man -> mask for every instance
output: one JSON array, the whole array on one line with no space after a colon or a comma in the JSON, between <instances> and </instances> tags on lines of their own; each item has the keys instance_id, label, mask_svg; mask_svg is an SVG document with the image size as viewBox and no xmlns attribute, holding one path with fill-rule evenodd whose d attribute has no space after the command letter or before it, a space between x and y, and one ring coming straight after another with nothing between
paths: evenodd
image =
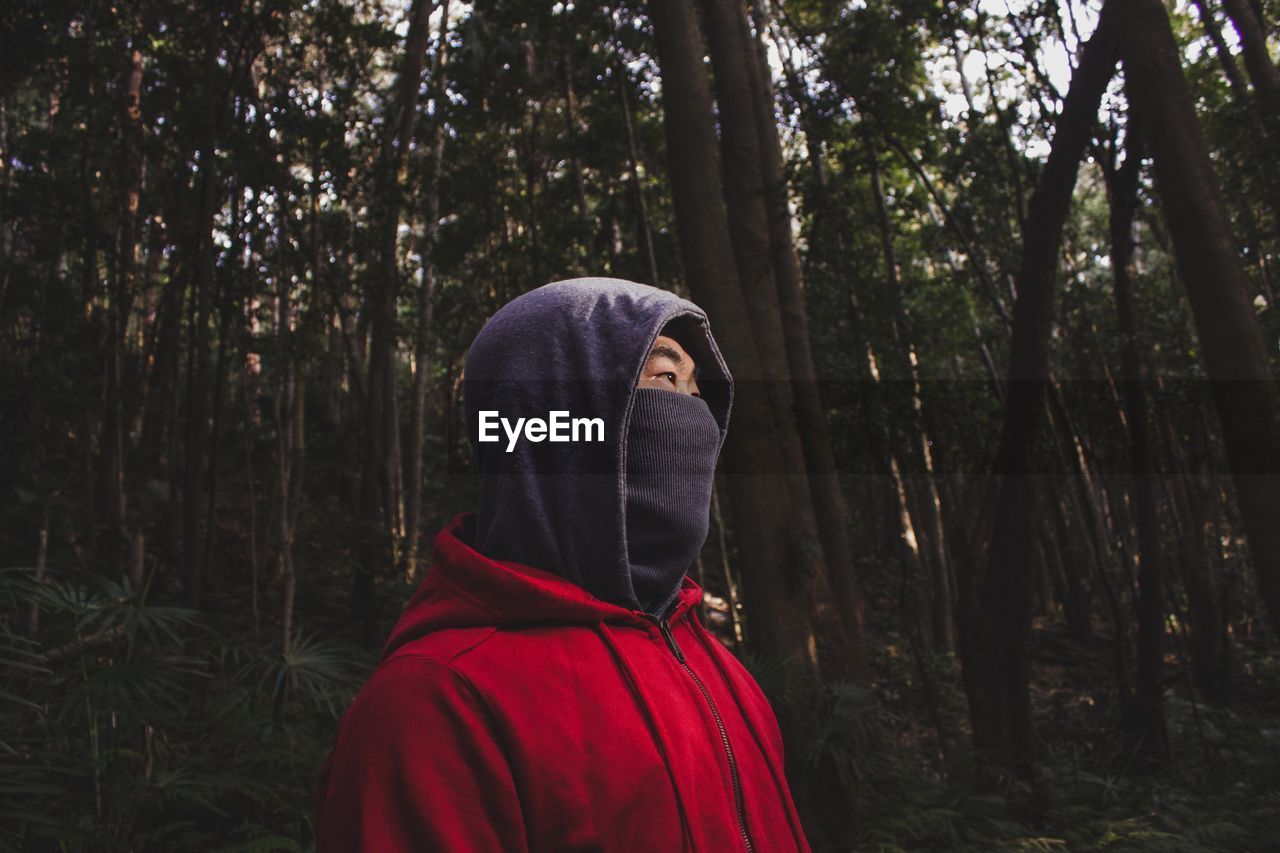
<instances>
[{"instance_id":1,"label":"man","mask_svg":"<svg viewBox=\"0 0 1280 853\"><path fill-rule=\"evenodd\" d=\"M463 381L467 422L480 476L479 511L457 517L435 537L432 566L386 643L381 662L345 716L317 792L316 832L319 851L809 851L783 771L783 744L773 712L756 682L697 618L703 590L685 574L706 537L714 465L728 427L733 383L700 308L663 290L617 279L589 278L550 283L509 302L488 321L468 352Z\"/></svg>"}]
</instances>

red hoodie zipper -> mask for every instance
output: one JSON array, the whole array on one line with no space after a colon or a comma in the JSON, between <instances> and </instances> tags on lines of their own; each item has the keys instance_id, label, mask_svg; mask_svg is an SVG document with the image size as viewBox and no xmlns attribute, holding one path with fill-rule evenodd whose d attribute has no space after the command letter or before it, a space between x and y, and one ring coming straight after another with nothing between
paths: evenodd
<instances>
[{"instance_id":1,"label":"red hoodie zipper","mask_svg":"<svg viewBox=\"0 0 1280 853\"><path fill-rule=\"evenodd\" d=\"M681 665L691 676L706 700L715 719L728 759L739 830L748 853L752 853L754 849L746 827L743 795L737 769L737 765L724 724L717 708L709 692L701 680L688 664L674 637L667 619L660 619L642 611L635 611L658 626L668 646Z\"/></svg>"}]
</instances>

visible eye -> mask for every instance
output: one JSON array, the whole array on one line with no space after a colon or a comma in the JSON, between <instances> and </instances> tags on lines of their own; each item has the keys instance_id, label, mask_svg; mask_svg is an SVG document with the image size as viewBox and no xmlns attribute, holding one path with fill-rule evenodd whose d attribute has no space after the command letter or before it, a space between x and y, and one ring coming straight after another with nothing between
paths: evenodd
<instances>
[{"instance_id":1,"label":"visible eye","mask_svg":"<svg viewBox=\"0 0 1280 853\"><path fill-rule=\"evenodd\" d=\"M675 372L668 371L660 374L659 375L666 378L673 384L675 384L677 380L677 376Z\"/></svg>"}]
</instances>

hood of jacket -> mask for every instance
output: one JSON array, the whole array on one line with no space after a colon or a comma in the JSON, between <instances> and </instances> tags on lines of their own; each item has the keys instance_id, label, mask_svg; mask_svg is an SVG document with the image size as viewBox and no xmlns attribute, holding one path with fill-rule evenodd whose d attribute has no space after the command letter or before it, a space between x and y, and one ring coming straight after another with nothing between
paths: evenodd
<instances>
[{"instance_id":1,"label":"hood of jacket","mask_svg":"<svg viewBox=\"0 0 1280 853\"><path fill-rule=\"evenodd\" d=\"M627 435L638 380L656 337L677 317L687 331L682 342L698 364L700 391L719 428L721 446L727 431L732 400L732 378L709 329L706 315L697 305L660 288L614 278L578 278L544 285L507 303L488 320L468 351L463 379L467 427L480 479L480 494L470 546L494 562L535 568L573 583L598 599L632 611L641 606L632 583L627 540ZM521 419L547 419L556 411L570 419L601 420L604 440L557 442L509 438L502 428L494 441L479 441L482 412L491 425L497 417L513 425ZM521 603L522 618L536 618L537 601Z\"/></svg>"}]
</instances>

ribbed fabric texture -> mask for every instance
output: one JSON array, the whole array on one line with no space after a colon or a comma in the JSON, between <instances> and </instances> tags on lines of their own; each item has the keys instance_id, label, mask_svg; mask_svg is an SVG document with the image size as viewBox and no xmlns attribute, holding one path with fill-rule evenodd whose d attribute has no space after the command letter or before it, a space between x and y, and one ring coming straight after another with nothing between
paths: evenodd
<instances>
[{"instance_id":1,"label":"ribbed fabric texture","mask_svg":"<svg viewBox=\"0 0 1280 853\"><path fill-rule=\"evenodd\" d=\"M629 421L626 457L626 538L631 581L636 597L645 611L661 618L678 593L683 577L706 539L715 466L720 442L720 429L706 402L699 398L665 389L637 387Z\"/></svg>"}]
</instances>

